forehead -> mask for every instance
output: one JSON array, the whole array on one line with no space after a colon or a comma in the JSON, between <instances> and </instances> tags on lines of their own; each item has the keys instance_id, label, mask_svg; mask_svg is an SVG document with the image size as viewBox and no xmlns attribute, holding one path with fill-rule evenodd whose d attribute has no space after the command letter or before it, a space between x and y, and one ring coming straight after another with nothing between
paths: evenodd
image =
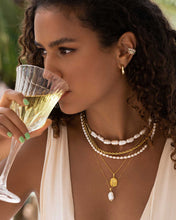
<instances>
[{"instance_id":1,"label":"forehead","mask_svg":"<svg viewBox=\"0 0 176 220\"><path fill-rule=\"evenodd\" d=\"M56 9L52 7L48 8L43 8L41 7L37 9L35 16L34 24L35 40L38 41L43 38L47 38L49 39L56 40L60 37L69 37L81 39L88 35L89 37L94 36L95 38L95 33L89 29L82 26L80 21L73 12L68 14L62 10L59 10L59 8Z\"/></svg>"}]
</instances>

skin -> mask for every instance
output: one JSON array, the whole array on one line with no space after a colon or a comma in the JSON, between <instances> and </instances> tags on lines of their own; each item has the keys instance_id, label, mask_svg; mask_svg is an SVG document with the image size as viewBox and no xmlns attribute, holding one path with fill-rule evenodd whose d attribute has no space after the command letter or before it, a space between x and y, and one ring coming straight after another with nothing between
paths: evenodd
<instances>
[{"instance_id":1,"label":"skin","mask_svg":"<svg viewBox=\"0 0 176 220\"><path fill-rule=\"evenodd\" d=\"M124 139L133 135L143 128L144 124L140 117L132 108L127 105L126 100L131 91L124 77L121 73L121 66L126 67L133 57L127 53L127 47L135 48L136 44L135 36L129 32L121 36L117 43L110 48L104 50L100 45L98 37L96 33L87 28L83 28L74 14L67 15L62 11L51 7L46 9L40 7L36 13L34 26L35 28L35 40L38 48L43 51L44 62L45 68L61 76L69 85L69 92L61 99L60 104L62 111L68 114L73 114L86 110L87 118L90 127L98 133L109 139L117 138ZM157 129L153 146L131 161L122 176L117 194L117 199L110 203L107 198L108 189L106 185L106 181L102 175L100 169L97 165L97 155L92 151L83 134L80 123L79 117L75 116L73 120L67 125L68 135L70 166L75 213L75 219L94 220L116 219L127 220L140 219L150 194L155 178L160 158L165 141L162 137L162 133ZM47 135L47 128L51 122L47 121L46 125L38 131L32 134L33 138L25 143L23 147L17 156L8 180L9 189L12 190L22 198L22 203L15 205L0 202L0 211L4 219L9 219L20 207L31 191L34 190L39 195L41 177L44 158ZM22 122L17 118L13 119L12 113L9 107L12 99L22 104L22 95L10 90L5 94L0 103L0 115L3 119L7 118L8 123L1 123L0 131L2 144L7 147L10 145L10 139L6 137L7 130L11 130L14 125L17 127L12 131L16 138L26 133L26 128ZM114 161L107 159L106 161L114 171L121 165L122 161ZM75 39L70 42L63 41L64 38ZM106 175L110 178L111 174L106 170ZM105 150L110 150L108 146L103 146ZM127 149L133 146L128 145ZM6 104L6 98L9 98Z\"/></svg>"}]
</instances>

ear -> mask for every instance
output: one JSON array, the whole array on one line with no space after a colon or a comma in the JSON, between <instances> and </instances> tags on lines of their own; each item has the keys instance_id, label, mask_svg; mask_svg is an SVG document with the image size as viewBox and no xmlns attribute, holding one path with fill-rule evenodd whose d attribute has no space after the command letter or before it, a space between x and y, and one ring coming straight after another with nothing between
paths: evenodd
<instances>
[{"instance_id":1,"label":"ear","mask_svg":"<svg viewBox=\"0 0 176 220\"><path fill-rule=\"evenodd\" d=\"M121 69L122 65L125 67L128 65L132 58L134 54L131 53L130 54L128 49L135 49L136 47L136 39L135 35L131 32L127 32L123 34L119 39L116 46L116 56L118 63L119 68Z\"/></svg>"}]
</instances>

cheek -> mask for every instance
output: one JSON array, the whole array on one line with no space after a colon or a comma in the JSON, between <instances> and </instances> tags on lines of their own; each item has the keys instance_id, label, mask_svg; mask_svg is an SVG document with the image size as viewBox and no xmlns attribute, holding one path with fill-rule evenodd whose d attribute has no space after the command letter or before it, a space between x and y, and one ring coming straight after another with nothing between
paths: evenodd
<instances>
[{"instance_id":1,"label":"cheek","mask_svg":"<svg viewBox=\"0 0 176 220\"><path fill-rule=\"evenodd\" d=\"M81 67L77 73L76 71L73 78L73 76L69 78L71 90L70 97L69 96L64 99L66 100L63 100L61 108L65 113L69 114L73 114L84 110L88 108L103 99L106 95L110 91L115 87L118 85L116 83L117 79L117 75L113 68L111 69L103 66L99 67L95 65L92 67L87 68L87 70L84 68L82 71Z\"/></svg>"},{"instance_id":2,"label":"cheek","mask_svg":"<svg viewBox=\"0 0 176 220\"><path fill-rule=\"evenodd\" d=\"M70 82L71 92L60 101L60 107L63 112L67 114L75 114L79 112L83 111L100 102L103 100L105 96L110 93L110 91L117 87L117 83L116 82L117 78L115 77L109 77L110 75L113 76L110 72L106 73L105 71L101 71L101 74L95 74L97 73L93 71L91 72L86 71L82 74L75 74L75 75Z\"/></svg>"},{"instance_id":3,"label":"cheek","mask_svg":"<svg viewBox=\"0 0 176 220\"><path fill-rule=\"evenodd\" d=\"M86 62L86 64L77 69L78 71L72 79L76 87L80 89L85 92L87 91L89 94L93 94L95 95L104 91L104 92L112 86L115 83L113 82L118 80L118 75L116 67L114 62L111 59L109 62L106 60L103 62L95 59L91 62Z\"/></svg>"},{"instance_id":4,"label":"cheek","mask_svg":"<svg viewBox=\"0 0 176 220\"><path fill-rule=\"evenodd\" d=\"M61 100L60 107L63 112L67 114L74 114L82 111L88 108L101 100L113 89L117 87L118 75L116 61L110 56L101 58L103 57L95 56L90 56L86 58L80 58L73 63L71 62L68 66L64 65L63 72L64 78L69 84L71 92L65 99Z\"/></svg>"}]
</instances>

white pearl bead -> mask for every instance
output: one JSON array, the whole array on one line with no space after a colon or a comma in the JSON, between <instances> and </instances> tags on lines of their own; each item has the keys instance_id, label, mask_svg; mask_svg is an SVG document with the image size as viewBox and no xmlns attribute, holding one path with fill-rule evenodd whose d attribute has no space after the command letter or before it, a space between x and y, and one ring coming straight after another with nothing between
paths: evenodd
<instances>
[{"instance_id":1,"label":"white pearl bead","mask_svg":"<svg viewBox=\"0 0 176 220\"><path fill-rule=\"evenodd\" d=\"M126 141L124 140L120 141L119 142L119 146L125 145L126 143Z\"/></svg>"},{"instance_id":2,"label":"white pearl bead","mask_svg":"<svg viewBox=\"0 0 176 220\"><path fill-rule=\"evenodd\" d=\"M114 199L114 193L112 191L108 193L108 199L111 201L115 200Z\"/></svg>"},{"instance_id":3,"label":"white pearl bead","mask_svg":"<svg viewBox=\"0 0 176 220\"><path fill-rule=\"evenodd\" d=\"M140 137L140 134L136 134L135 136L134 134L134 139L136 139Z\"/></svg>"},{"instance_id":4,"label":"white pearl bead","mask_svg":"<svg viewBox=\"0 0 176 220\"><path fill-rule=\"evenodd\" d=\"M111 141L107 140L106 140L103 141L104 144L109 144L107 145L111 144Z\"/></svg>"},{"instance_id":5,"label":"white pearl bead","mask_svg":"<svg viewBox=\"0 0 176 220\"><path fill-rule=\"evenodd\" d=\"M132 143L134 140L133 136L132 138L127 139L127 143Z\"/></svg>"},{"instance_id":6,"label":"white pearl bead","mask_svg":"<svg viewBox=\"0 0 176 220\"><path fill-rule=\"evenodd\" d=\"M98 137L96 138L101 139L101 136L99 135L96 136Z\"/></svg>"},{"instance_id":7,"label":"white pearl bead","mask_svg":"<svg viewBox=\"0 0 176 220\"><path fill-rule=\"evenodd\" d=\"M140 134L141 135L143 135L145 133L145 129L141 131Z\"/></svg>"},{"instance_id":8,"label":"white pearl bead","mask_svg":"<svg viewBox=\"0 0 176 220\"><path fill-rule=\"evenodd\" d=\"M114 140L110 142L112 143L110 144L114 145L118 145L120 143L116 140Z\"/></svg>"},{"instance_id":9,"label":"white pearl bead","mask_svg":"<svg viewBox=\"0 0 176 220\"><path fill-rule=\"evenodd\" d=\"M104 138L103 137L99 137L99 140L103 142L104 140Z\"/></svg>"},{"instance_id":10,"label":"white pearl bead","mask_svg":"<svg viewBox=\"0 0 176 220\"><path fill-rule=\"evenodd\" d=\"M94 138L97 138L97 134L96 133L92 131L91 134Z\"/></svg>"}]
</instances>

